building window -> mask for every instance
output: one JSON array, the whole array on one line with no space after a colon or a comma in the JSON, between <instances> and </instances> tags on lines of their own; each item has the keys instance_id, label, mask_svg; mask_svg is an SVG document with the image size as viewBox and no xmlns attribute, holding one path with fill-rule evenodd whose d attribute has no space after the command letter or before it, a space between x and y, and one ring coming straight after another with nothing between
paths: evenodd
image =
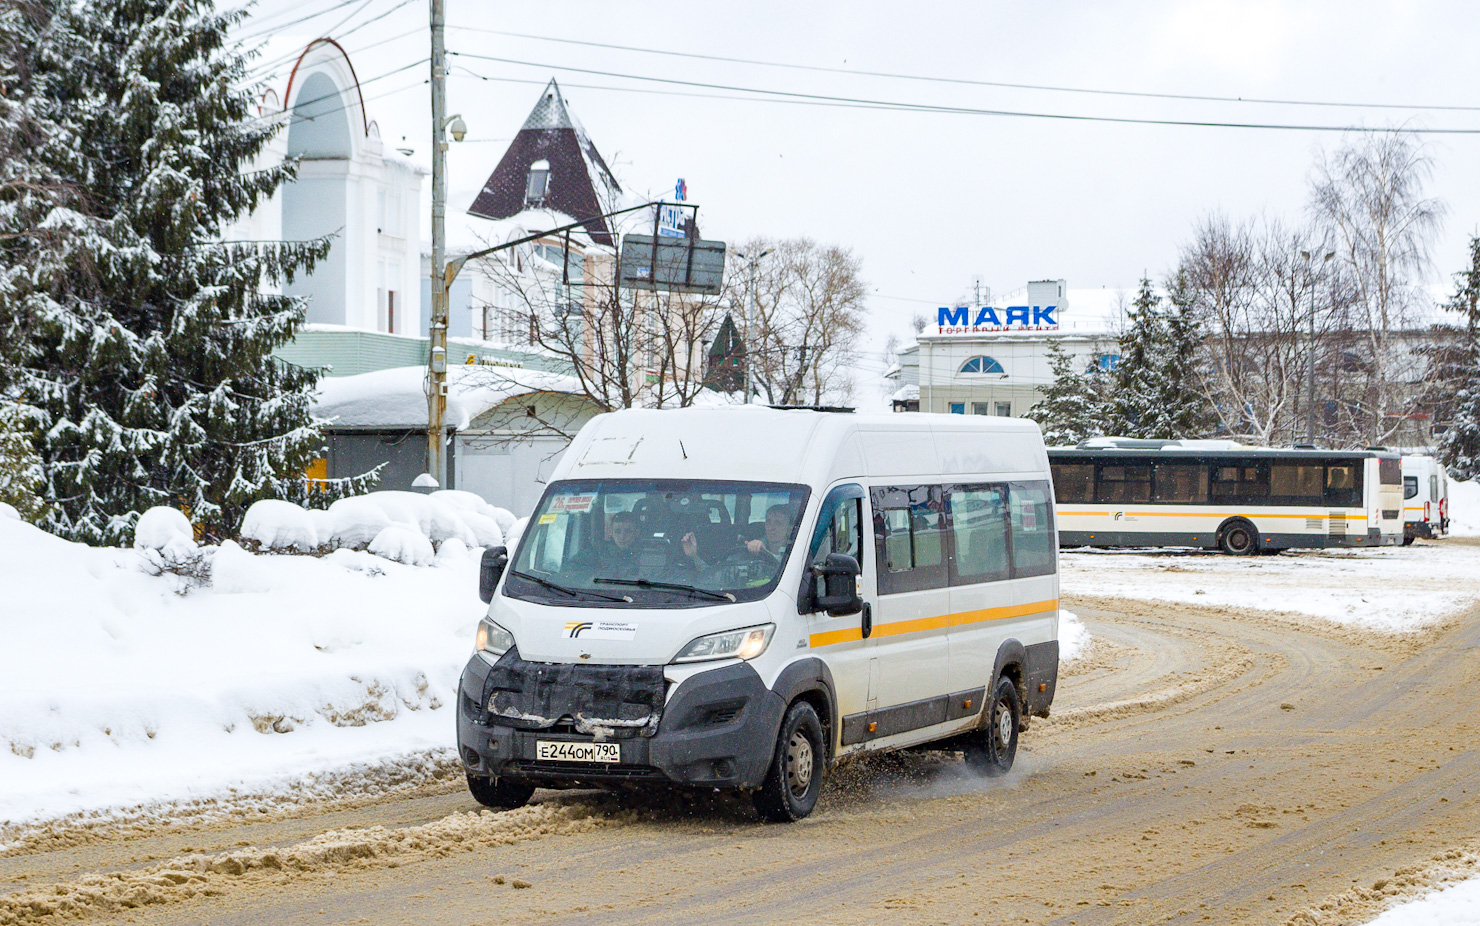
<instances>
[{"instance_id":1,"label":"building window","mask_svg":"<svg viewBox=\"0 0 1480 926\"><path fill-rule=\"evenodd\" d=\"M1011 402L996 402L996 415L1002 417L1011 417Z\"/></svg>"},{"instance_id":2,"label":"building window","mask_svg":"<svg viewBox=\"0 0 1480 926\"><path fill-rule=\"evenodd\" d=\"M537 160L531 166L527 176L526 197L526 205L533 206L543 206L547 197L549 176L549 162L545 160Z\"/></svg>"},{"instance_id":3,"label":"building window","mask_svg":"<svg viewBox=\"0 0 1480 926\"><path fill-rule=\"evenodd\" d=\"M1120 359L1120 355L1116 354L1102 354L1097 357L1097 366L1100 371L1105 372L1113 371L1117 365Z\"/></svg>"},{"instance_id":4,"label":"building window","mask_svg":"<svg viewBox=\"0 0 1480 926\"><path fill-rule=\"evenodd\" d=\"M950 403L949 409L951 414L965 415L965 403Z\"/></svg>"},{"instance_id":5,"label":"building window","mask_svg":"<svg viewBox=\"0 0 1480 926\"><path fill-rule=\"evenodd\" d=\"M989 409L989 403L985 402L972 402L972 415L978 415L985 416L990 414Z\"/></svg>"},{"instance_id":6,"label":"building window","mask_svg":"<svg viewBox=\"0 0 1480 926\"><path fill-rule=\"evenodd\" d=\"M1004 368L994 359L987 356L979 356L967 360L960 368L959 373L996 374L1005 374Z\"/></svg>"}]
</instances>

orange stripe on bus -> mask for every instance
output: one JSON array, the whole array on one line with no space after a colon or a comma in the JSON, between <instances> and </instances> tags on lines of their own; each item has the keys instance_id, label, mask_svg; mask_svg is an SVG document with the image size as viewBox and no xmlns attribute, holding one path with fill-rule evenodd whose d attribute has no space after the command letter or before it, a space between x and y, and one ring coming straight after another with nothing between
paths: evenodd
<instances>
[{"instance_id":1,"label":"orange stripe on bus","mask_svg":"<svg viewBox=\"0 0 1480 926\"><path fill-rule=\"evenodd\" d=\"M873 627L871 636L891 636L1046 613L1058 609L1058 598L1034 603L968 611L911 620L877 624ZM861 626L847 628L809 635L809 645L815 647L863 639Z\"/></svg>"}]
</instances>

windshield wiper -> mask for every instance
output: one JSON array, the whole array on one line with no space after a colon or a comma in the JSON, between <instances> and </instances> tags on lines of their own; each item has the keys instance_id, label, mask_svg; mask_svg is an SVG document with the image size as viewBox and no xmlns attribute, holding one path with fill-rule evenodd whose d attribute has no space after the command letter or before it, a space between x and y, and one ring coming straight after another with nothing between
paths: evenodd
<instances>
[{"instance_id":1,"label":"windshield wiper","mask_svg":"<svg viewBox=\"0 0 1480 926\"><path fill-rule=\"evenodd\" d=\"M625 579L600 577L592 579L594 583L680 591L732 602L736 601L735 597L729 593L706 589L691 585L677 583L657 582L645 579Z\"/></svg>"},{"instance_id":2,"label":"windshield wiper","mask_svg":"<svg viewBox=\"0 0 1480 926\"><path fill-rule=\"evenodd\" d=\"M587 595L605 600L629 603L633 600L627 596L614 596L587 589L573 589L532 574L516 570L510 570L510 575L537 583L542 586L565 594L572 597Z\"/></svg>"}]
</instances>

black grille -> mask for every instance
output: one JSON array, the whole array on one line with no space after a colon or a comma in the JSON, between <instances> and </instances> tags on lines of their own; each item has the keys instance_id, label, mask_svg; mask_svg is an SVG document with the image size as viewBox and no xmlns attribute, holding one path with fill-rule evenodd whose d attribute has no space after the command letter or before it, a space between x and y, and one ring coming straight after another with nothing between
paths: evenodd
<instances>
[{"instance_id":1,"label":"black grille","mask_svg":"<svg viewBox=\"0 0 1480 926\"><path fill-rule=\"evenodd\" d=\"M567 721L573 725L571 732L590 734L602 728L620 735L635 732L648 737L656 733L666 693L666 684L661 666L612 666L524 662L513 647L492 667L483 687L483 705L493 720L499 724L527 730L549 730Z\"/></svg>"}]
</instances>

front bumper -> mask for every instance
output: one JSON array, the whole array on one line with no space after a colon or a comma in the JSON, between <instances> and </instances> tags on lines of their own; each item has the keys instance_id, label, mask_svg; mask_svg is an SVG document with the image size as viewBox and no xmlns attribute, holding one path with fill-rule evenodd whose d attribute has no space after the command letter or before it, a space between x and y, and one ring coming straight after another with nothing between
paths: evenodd
<instances>
[{"instance_id":1,"label":"front bumper","mask_svg":"<svg viewBox=\"0 0 1480 926\"><path fill-rule=\"evenodd\" d=\"M544 787L578 787L651 783L720 788L752 788L760 786L768 769L785 704L781 697L767 688L749 663L730 664L691 676L669 693L660 667L561 665L524 662L515 648L492 665L475 653L463 671L459 694L458 729L459 753L469 775L523 780ZM615 764L539 761L535 755L538 741L592 742L617 742L621 760Z\"/></svg>"}]
</instances>

